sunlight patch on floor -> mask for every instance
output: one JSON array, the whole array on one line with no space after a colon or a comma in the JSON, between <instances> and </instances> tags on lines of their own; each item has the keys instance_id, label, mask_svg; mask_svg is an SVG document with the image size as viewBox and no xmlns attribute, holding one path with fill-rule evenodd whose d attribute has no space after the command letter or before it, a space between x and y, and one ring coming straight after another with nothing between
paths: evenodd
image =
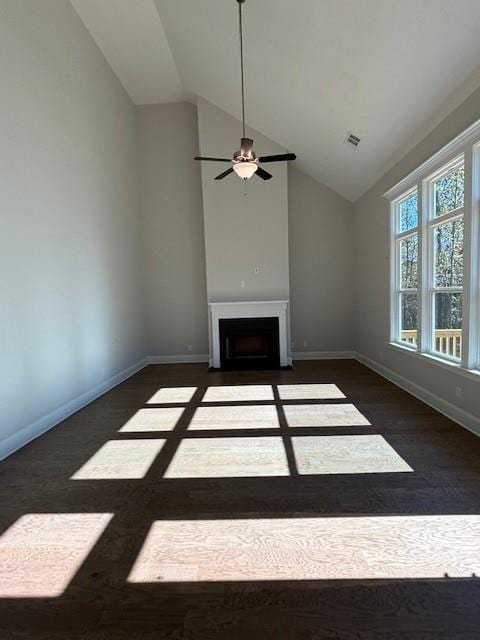
<instances>
[{"instance_id":1,"label":"sunlight patch on floor","mask_svg":"<svg viewBox=\"0 0 480 640\"><path fill-rule=\"evenodd\" d=\"M159 389L147 402L147 404L160 404L190 402L198 387L165 387Z\"/></svg>"},{"instance_id":2,"label":"sunlight patch on floor","mask_svg":"<svg viewBox=\"0 0 480 640\"><path fill-rule=\"evenodd\" d=\"M60 514L28 514L21 517L0 537L0 598L40 598L55 597L62 594L114 515L107 513L62 513Z\"/></svg>"},{"instance_id":3,"label":"sunlight patch on floor","mask_svg":"<svg viewBox=\"0 0 480 640\"><path fill-rule=\"evenodd\" d=\"M208 387L202 401L205 402L225 402L274 400L272 385L236 385L234 386L214 386Z\"/></svg>"},{"instance_id":4,"label":"sunlight patch on floor","mask_svg":"<svg viewBox=\"0 0 480 640\"><path fill-rule=\"evenodd\" d=\"M347 580L464 577L480 574L480 515L442 515L438 516L389 516L263 519L155 521L127 580L135 583L178 582L304 580Z\"/></svg>"},{"instance_id":5,"label":"sunlight patch on floor","mask_svg":"<svg viewBox=\"0 0 480 640\"><path fill-rule=\"evenodd\" d=\"M286 419L289 427L338 427L361 426L368 426L371 424L353 404L306 404L302 405L286 405L283 407Z\"/></svg>"},{"instance_id":6,"label":"sunlight patch on floor","mask_svg":"<svg viewBox=\"0 0 480 640\"><path fill-rule=\"evenodd\" d=\"M182 441L171 462L164 477L169 478L208 478L289 476L289 469L286 454L281 437L226 437L224 438L190 438Z\"/></svg>"},{"instance_id":7,"label":"sunlight patch on floor","mask_svg":"<svg viewBox=\"0 0 480 640\"><path fill-rule=\"evenodd\" d=\"M299 474L303 475L314 474L357 474L403 472L412 472L413 470L396 452L381 435L348 435L346 436L304 436L292 438L294 454Z\"/></svg>"},{"instance_id":8,"label":"sunlight patch on floor","mask_svg":"<svg viewBox=\"0 0 480 640\"><path fill-rule=\"evenodd\" d=\"M104 444L71 478L75 480L124 479L138 479L143 478L165 443L164 439L131 439L111 441Z\"/></svg>"},{"instance_id":9,"label":"sunlight patch on floor","mask_svg":"<svg viewBox=\"0 0 480 640\"><path fill-rule=\"evenodd\" d=\"M192 430L199 430L242 429L279 428L278 414L275 405L256 405L236 406L229 405L225 406L204 406L197 408L188 428Z\"/></svg>"},{"instance_id":10,"label":"sunlight patch on floor","mask_svg":"<svg viewBox=\"0 0 480 640\"><path fill-rule=\"evenodd\" d=\"M169 407L155 408L151 407L146 409L140 409L125 423L119 431L122 432L139 432L162 431L170 431L174 429L183 414L184 409L181 407Z\"/></svg>"},{"instance_id":11,"label":"sunlight patch on floor","mask_svg":"<svg viewBox=\"0 0 480 640\"><path fill-rule=\"evenodd\" d=\"M336 399L343 399L346 397L338 387L334 384L281 384L277 385L280 399L285 400L305 400L309 399L313 400Z\"/></svg>"}]
</instances>

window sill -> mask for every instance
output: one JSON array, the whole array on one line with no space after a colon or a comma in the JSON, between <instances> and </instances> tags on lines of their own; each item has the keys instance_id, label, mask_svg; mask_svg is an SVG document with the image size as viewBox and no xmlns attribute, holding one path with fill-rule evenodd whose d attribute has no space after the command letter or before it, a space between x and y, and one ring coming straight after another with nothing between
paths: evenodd
<instances>
[{"instance_id":1,"label":"window sill","mask_svg":"<svg viewBox=\"0 0 480 640\"><path fill-rule=\"evenodd\" d=\"M395 342L387 342L388 347L395 351L410 355L424 362L430 363L455 373L472 380L480 381L480 370L465 369L459 363L441 358L429 353L420 353L411 347L405 346Z\"/></svg>"}]
</instances>

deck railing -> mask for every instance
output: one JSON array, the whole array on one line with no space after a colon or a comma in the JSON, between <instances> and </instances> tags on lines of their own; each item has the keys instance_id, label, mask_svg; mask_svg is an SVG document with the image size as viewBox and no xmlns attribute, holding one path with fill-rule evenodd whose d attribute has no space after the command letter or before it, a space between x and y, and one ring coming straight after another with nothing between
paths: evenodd
<instances>
[{"instance_id":1,"label":"deck railing","mask_svg":"<svg viewBox=\"0 0 480 640\"><path fill-rule=\"evenodd\" d=\"M435 331L435 350L437 352L451 357L460 358L462 351L462 329L443 329ZM401 332L401 340L410 344L417 344L417 330L406 330Z\"/></svg>"}]
</instances>

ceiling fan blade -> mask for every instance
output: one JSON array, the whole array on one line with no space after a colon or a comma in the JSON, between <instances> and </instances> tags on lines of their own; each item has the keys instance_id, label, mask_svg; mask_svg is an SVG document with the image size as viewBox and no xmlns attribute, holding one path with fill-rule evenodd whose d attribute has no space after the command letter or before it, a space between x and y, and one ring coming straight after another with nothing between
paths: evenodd
<instances>
[{"instance_id":1,"label":"ceiling fan blade","mask_svg":"<svg viewBox=\"0 0 480 640\"><path fill-rule=\"evenodd\" d=\"M257 159L262 163L269 162L273 162L288 161L295 160L297 156L293 153L286 153L288 154L283 154L264 156L263 156Z\"/></svg>"},{"instance_id":2,"label":"ceiling fan blade","mask_svg":"<svg viewBox=\"0 0 480 640\"><path fill-rule=\"evenodd\" d=\"M223 172L215 177L215 180L220 180L224 178L230 174L234 172L233 168L229 168L229 169Z\"/></svg>"},{"instance_id":3,"label":"ceiling fan blade","mask_svg":"<svg viewBox=\"0 0 480 640\"><path fill-rule=\"evenodd\" d=\"M273 177L272 174L269 173L260 167L259 166L257 170L255 173L257 176L264 180L268 180L272 178Z\"/></svg>"},{"instance_id":4,"label":"ceiling fan blade","mask_svg":"<svg viewBox=\"0 0 480 640\"><path fill-rule=\"evenodd\" d=\"M243 137L245 138L241 138L241 152L242 156L246 157L250 155L251 151L252 150L254 141L251 139L247 138Z\"/></svg>"},{"instance_id":5,"label":"ceiling fan blade","mask_svg":"<svg viewBox=\"0 0 480 640\"><path fill-rule=\"evenodd\" d=\"M206 161L226 162L232 162L232 160L230 159L222 158L202 157L198 157L198 156L194 158L195 160Z\"/></svg>"}]
</instances>

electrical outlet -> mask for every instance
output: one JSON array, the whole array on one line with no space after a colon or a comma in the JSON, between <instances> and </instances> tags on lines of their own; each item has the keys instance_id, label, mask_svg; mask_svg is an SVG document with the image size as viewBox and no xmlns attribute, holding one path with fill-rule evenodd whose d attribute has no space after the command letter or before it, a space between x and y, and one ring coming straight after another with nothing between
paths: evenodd
<instances>
[{"instance_id":1,"label":"electrical outlet","mask_svg":"<svg viewBox=\"0 0 480 640\"><path fill-rule=\"evenodd\" d=\"M190 352L192 351L193 347L191 344L187 346L187 350Z\"/></svg>"},{"instance_id":2,"label":"electrical outlet","mask_svg":"<svg viewBox=\"0 0 480 640\"><path fill-rule=\"evenodd\" d=\"M455 394L458 399L462 398L462 388L458 386L455 389Z\"/></svg>"},{"instance_id":3,"label":"electrical outlet","mask_svg":"<svg viewBox=\"0 0 480 640\"><path fill-rule=\"evenodd\" d=\"M291 341L291 349L293 349L295 345L294 341Z\"/></svg>"},{"instance_id":4,"label":"electrical outlet","mask_svg":"<svg viewBox=\"0 0 480 640\"><path fill-rule=\"evenodd\" d=\"M306 347L308 346L308 341L304 340L303 342L303 346Z\"/></svg>"},{"instance_id":5,"label":"electrical outlet","mask_svg":"<svg viewBox=\"0 0 480 640\"><path fill-rule=\"evenodd\" d=\"M246 287L246 283L243 279L240 283L240 287L243 288L245 288Z\"/></svg>"}]
</instances>

